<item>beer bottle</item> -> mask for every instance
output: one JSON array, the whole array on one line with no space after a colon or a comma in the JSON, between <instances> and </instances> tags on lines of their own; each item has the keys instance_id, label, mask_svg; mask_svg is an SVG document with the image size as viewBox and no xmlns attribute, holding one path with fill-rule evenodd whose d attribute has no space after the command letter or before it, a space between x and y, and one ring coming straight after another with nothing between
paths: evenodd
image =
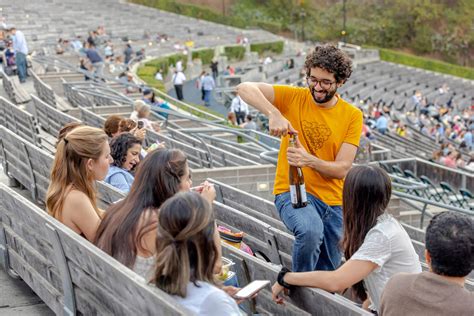
<instances>
[{"instance_id":1,"label":"beer bottle","mask_svg":"<svg viewBox=\"0 0 474 316\"><path fill-rule=\"evenodd\" d=\"M299 208L307 206L307 198L305 186L303 173L300 167L293 166L289 165L289 175L290 193L292 206L295 208ZM289 146L296 147L296 140L297 134L290 134Z\"/></svg>"}]
</instances>

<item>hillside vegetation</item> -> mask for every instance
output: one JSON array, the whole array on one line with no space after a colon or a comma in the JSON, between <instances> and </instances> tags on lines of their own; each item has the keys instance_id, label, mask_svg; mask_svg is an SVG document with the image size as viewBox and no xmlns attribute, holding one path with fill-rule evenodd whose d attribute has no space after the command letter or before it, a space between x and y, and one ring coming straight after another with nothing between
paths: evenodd
<instances>
[{"instance_id":1,"label":"hillside vegetation","mask_svg":"<svg viewBox=\"0 0 474 316\"><path fill-rule=\"evenodd\" d=\"M474 0L346 0L346 41L360 45L368 45L399 50L408 53L425 56L468 67L474 67L474 28L473 24L474 8ZM272 32L317 41L336 41L342 39L343 23L343 0L240 0L236 1L226 0L205 1L191 0L187 1L155 0L130 0L132 2L203 19L243 28L248 27L259 27Z\"/></svg>"}]
</instances>

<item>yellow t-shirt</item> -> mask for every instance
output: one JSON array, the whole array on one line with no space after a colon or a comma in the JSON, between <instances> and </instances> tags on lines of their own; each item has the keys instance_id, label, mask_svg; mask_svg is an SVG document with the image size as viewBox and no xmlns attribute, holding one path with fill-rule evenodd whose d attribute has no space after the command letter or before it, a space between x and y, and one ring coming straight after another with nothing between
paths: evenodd
<instances>
[{"instance_id":1,"label":"yellow t-shirt","mask_svg":"<svg viewBox=\"0 0 474 316\"><path fill-rule=\"evenodd\" d=\"M274 105L298 132L298 138L306 150L310 153L325 161L334 161L343 142L358 146L362 129L363 116L361 111L338 96L338 102L332 108L326 109L318 107L314 102L308 88L300 88L288 86L273 85L275 98ZM313 169L308 167L302 168L304 176L306 190L330 206L342 205L342 196L343 180L326 178ZM279 153L273 194L277 195L289 191L289 166L286 155L289 137L283 137Z\"/></svg>"}]
</instances>

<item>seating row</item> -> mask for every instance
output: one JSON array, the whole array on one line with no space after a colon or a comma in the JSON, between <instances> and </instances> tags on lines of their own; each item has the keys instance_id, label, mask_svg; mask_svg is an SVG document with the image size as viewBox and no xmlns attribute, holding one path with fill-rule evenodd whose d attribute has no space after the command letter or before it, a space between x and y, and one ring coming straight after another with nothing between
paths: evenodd
<instances>
[{"instance_id":1,"label":"seating row","mask_svg":"<svg viewBox=\"0 0 474 316\"><path fill-rule=\"evenodd\" d=\"M126 268L119 268L114 265L115 260L109 258L96 249L91 253L89 244L81 237L65 228L61 227L70 233L66 236L68 243L64 244L61 238L60 243L63 247L67 247L64 251L72 282L73 294L69 294L67 299L71 301L75 298L77 309L83 313L86 307L89 313L109 313L126 314L121 310L126 307L133 311L135 302L134 293L143 290L134 288L138 280L136 275L131 276ZM60 305L66 298L62 299L59 283L65 282L62 272L58 272L50 267L60 267L60 265L51 263L53 252L43 243L45 239L36 240L34 236L49 236L43 231L42 221L35 216L28 216L32 222L28 224L9 218L10 214L3 216L10 227L6 227L6 249L11 250L14 258L11 265L23 278L25 273L30 273L24 278L27 282L51 308L57 312L62 308L73 308ZM327 308L340 311L336 314L366 315L366 313L342 297L338 297L320 290L302 289L297 291L305 293L300 299L292 296L293 303L306 309L313 314L325 314L321 312ZM43 157L31 162L44 172L52 163L52 156L17 136L11 133L3 127L0 127L0 132L2 144L15 142L18 147L24 146L30 149L30 153L36 151L36 156ZM218 220L227 226L238 215L246 217L253 223L257 221L251 217L216 201L214 206ZM98 185L101 207L104 207L124 196L107 185L99 182ZM47 186L47 179L44 174L30 180L34 185L26 188L30 190L45 192ZM251 275L251 280L267 276L270 273L276 273L272 266L261 261L260 266L261 274ZM113 279L115 287L121 287L126 281L127 274L136 280L127 286L123 293L110 293L114 289L108 288ZM18 174L11 174L12 166L19 164L10 156L2 157L9 176L14 177ZM17 205L24 199L15 194L11 200L17 201L12 211L18 214L18 210L23 210L25 205ZM325 301L329 307L323 307L315 305L305 300L309 297L317 297L317 301ZM266 308L276 308L271 301L271 296L261 296L260 301L265 301ZM31 251L22 251L23 260L17 259L15 246L19 245ZM139 303L148 304L159 304L158 299L154 293L147 293L151 301ZM27 240L22 243L21 238L27 238L21 234L26 232L30 234ZM69 251L74 252L78 258L69 258ZM40 259L34 249L40 249L41 256ZM117 305L113 297L120 299L121 303ZM295 307L286 310L297 310L294 315L298 314L299 310ZM62 239L63 232L55 227ZM125 292L131 295L128 299L123 296ZM99 288L98 283L104 283L105 287ZM95 262L96 258L101 258L101 263ZM110 280L106 276L111 269ZM21 160L34 159L30 156ZM83 276L81 269L87 270L83 273L88 277ZM61 226L55 220L50 219L54 223ZM31 223L35 223L35 228L31 228ZM20 227L24 227L25 231L19 231ZM266 251L266 247L262 245L262 251ZM141 310L145 315L150 312ZM104 267L109 262L111 267ZM18 238L13 240L10 235ZM45 199L43 194L39 199ZM83 244L89 247L85 250ZM139 306L142 309L150 307ZM10 201L7 197L3 201ZM254 226L261 231L261 227ZM133 303L129 300L133 296ZM103 306L99 306L104 299ZM80 245L74 244L80 241ZM116 272L117 268L122 272ZM251 244L256 248L255 243ZM14 246L9 244L14 242ZM53 253L58 253L55 249ZM44 274L49 274L47 278ZM87 303L87 307L82 306ZM13 147L12 143L9 147Z\"/></svg>"}]
</instances>

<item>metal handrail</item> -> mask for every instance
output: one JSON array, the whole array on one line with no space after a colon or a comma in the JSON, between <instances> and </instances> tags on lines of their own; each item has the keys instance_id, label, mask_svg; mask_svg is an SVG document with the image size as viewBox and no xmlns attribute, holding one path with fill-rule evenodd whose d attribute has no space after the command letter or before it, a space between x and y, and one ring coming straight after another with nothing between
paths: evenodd
<instances>
[{"instance_id":1,"label":"metal handrail","mask_svg":"<svg viewBox=\"0 0 474 316\"><path fill-rule=\"evenodd\" d=\"M271 150L275 148L259 141L243 132L236 129L224 128L186 128L184 129L180 129L180 131L187 133L206 133L223 132L235 134L235 135L243 137L245 139L255 143L268 150Z\"/></svg>"},{"instance_id":2,"label":"metal handrail","mask_svg":"<svg viewBox=\"0 0 474 316\"><path fill-rule=\"evenodd\" d=\"M273 164L276 165L278 161L278 159L274 157L276 153L277 156L279 152L279 150L273 150L269 151L261 152L259 156L260 156L260 158Z\"/></svg>"}]
</instances>

